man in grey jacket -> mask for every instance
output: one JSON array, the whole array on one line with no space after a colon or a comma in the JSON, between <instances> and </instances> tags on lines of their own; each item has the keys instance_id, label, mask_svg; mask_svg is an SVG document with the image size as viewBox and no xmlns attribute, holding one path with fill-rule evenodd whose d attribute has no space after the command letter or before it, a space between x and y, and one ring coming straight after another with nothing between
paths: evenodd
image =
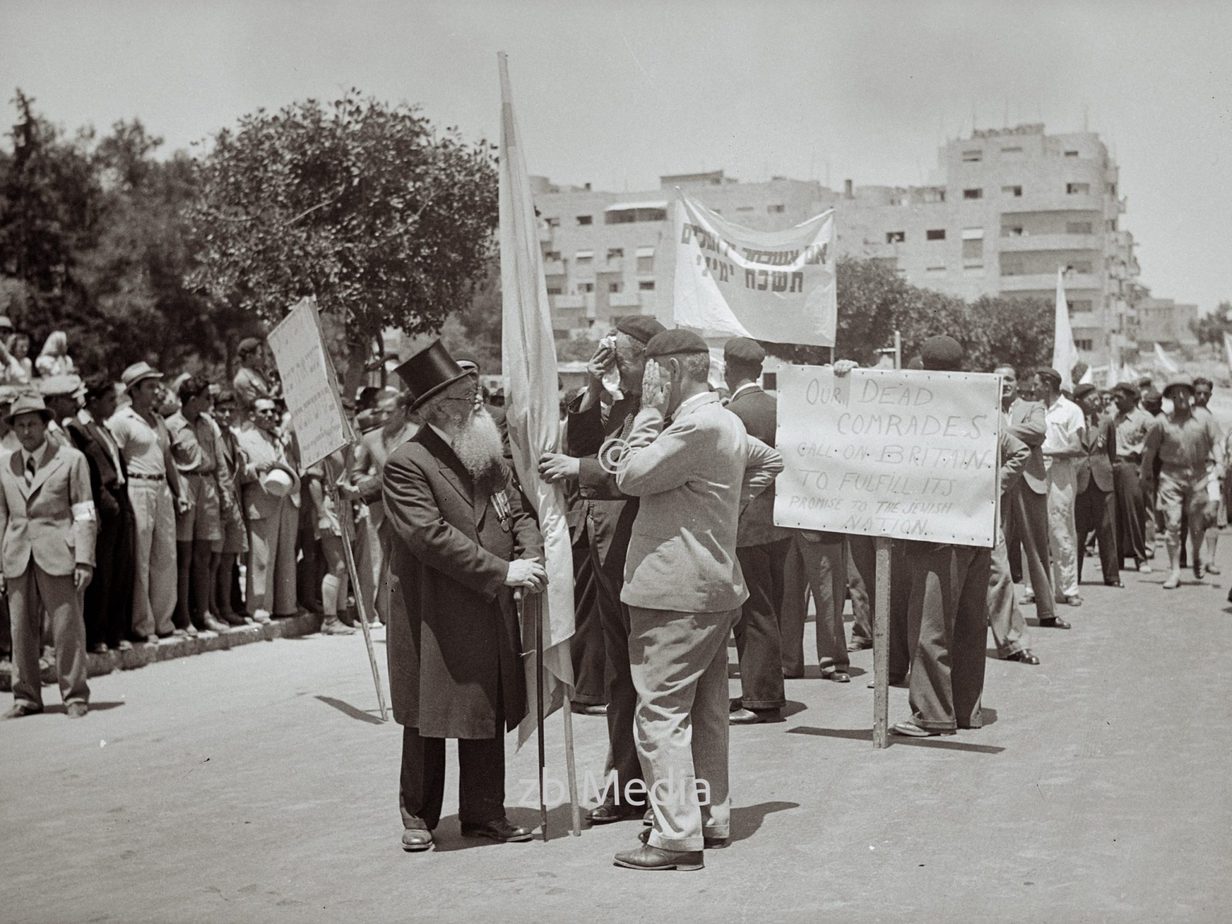
<instances>
[{"instance_id":1,"label":"man in grey jacket","mask_svg":"<svg viewBox=\"0 0 1232 924\"><path fill-rule=\"evenodd\" d=\"M628 548L621 599L630 612L629 657L637 701L635 724L637 746L653 812L653 824L641 848L616 855L616 865L636 869L702 869L704 843L719 847L729 837L727 660L726 642L748 594L736 555L738 521L742 508L783 469L779 453L748 435L740 419L725 410L708 385L709 357L705 341L689 331L674 330L655 335L647 345L642 400L623 454L615 463L619 490L641 499Z\"/></svg>"}]
</instances>

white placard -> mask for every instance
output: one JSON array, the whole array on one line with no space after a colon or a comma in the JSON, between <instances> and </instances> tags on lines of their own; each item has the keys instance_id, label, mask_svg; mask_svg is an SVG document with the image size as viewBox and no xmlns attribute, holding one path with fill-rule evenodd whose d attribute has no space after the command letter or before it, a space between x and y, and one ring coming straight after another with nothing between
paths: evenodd
<instances>
[{"instance_id":1,"label":"white placard","mask_svg":"<svg viewBox=\"0 0 1232 924\"><path fill-rule=\"evenodd\" d=\"M787 527L987 547L994 545L998 512L999 473L1000 379L997 375L865 369L837 377L829 367L787 366L778 373L778 446L786 466L776 481L775 524Z\"/></svg>"},{"instance_id":2,"label":"white placard","mask_svg":"<svg viewBox=\"0 0 1232 924\"><path fill-rule=\"evenodd\" d=\"M353 441L353 432L345 416L336 384L336 373L324 345L315 301L305 298L295 305L284 319L270 332L267 341L275 358L282 384L283 396L289 410L299 447L302 465L307 468Z\"/></svg>"}]
</instances>

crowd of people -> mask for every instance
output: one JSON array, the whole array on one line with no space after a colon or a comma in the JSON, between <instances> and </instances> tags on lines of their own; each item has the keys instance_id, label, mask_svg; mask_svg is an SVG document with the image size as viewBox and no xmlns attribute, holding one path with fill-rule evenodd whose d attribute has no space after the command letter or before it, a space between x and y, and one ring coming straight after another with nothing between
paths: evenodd
<instances>
[{"instance_id":1,"label":"crowd of people","mask_svg":"<svg viewBox=\"0 0 1232 924\"><path fill-rule=\"evenodd\" d=\"M87 652L122 651L307 613L321 614L324 635L351 635L357 618L356 596L362 595L375 616L381 560L381 468L390 450L414 433L396 389L363 388L356 401L343 402L362 436L353 449L304 468L265 344L252 337L239 343L239 370L228 385L185 373L169 379L147 362L132 363L117 382L102 374L80 375L61 332L53 332L33 365L25 358L29 339L0 317L0 359L6 371L0 387L0 472L5 476L0 528L8 616L0 629L0 658L11 658L14 704L5 717L14 718L43 710L39 671L53 664L69 716L88 712ZM361 586L351 590L342 547L342 530L353 530ZM75 593L59 593L43 582L67 576L75 582ZM55 477L62 469L67 482L57 488ZM75 563L64 558L64 549L75 551Z\"/></svg>"},{"instance_id":2,"label":"crowd of people","mask_svg":"<svg viewBox=\"0 0 1232 924\"><path fill-rule=\"evenodd\" d=\"M875 612L876 557L872 537L776 527L771 486L784 463L776 447L776 400L760 386L765 349L738 337L724 347L724 388L711 385L709 348L698 335L635 316L621 321L588 363L588 384L562 401L563 450L539 457L538 477L567 489L575 582L574 711L607 716L609 788L588 815L592 825L644 819L639 845L615 858L632 869L695 869L730 836L729 726L783 721L785 680L805 673L804 626L810 595L816 609L816 658L822 679L849 683L849 651L871 647L876 619L890 620L889 682L908 686L911 715L893 726L898 735L926 737L981 727L987 630L1004 659L1035 665L1022 606L1034 603L1039 628L1070 629L1059 607L1078 607L1084 559L1097 547L1103 584L1120 588L1122 568L1151 571L1157 533L1168 551L1167 590L1178 587L1187 556L1198 578L1213 573L1227 449L1209 406L1212 383L1178 374L1159 392L1148 382L1066 388L1057 370L995 369L1001 377L1000 520L994 548L894 540L889 614ZM21 382L0 385L0 547L10 615L15 717L40 711L39 646L49 642L69 716L87 712L86 651L124 648L316 611L327 635L353 632L342 535L354 529L361 586L353 590L387 625L391 699L403 736L400 794L404 850L429 850L442 810L446 739L459 739L461 834L505 842L531 839L504 814L504 736L527 711L515 593L542 593L547 583L541 531L512 471L502 412L482 392L477 363L434 343L396 368L400 388L368 389L342 403L363 435L355 446L305 469L261 340L240 343L240 368L227 388L187 374L170 381L145 361L128 366L119 381L78 374L59 336ZM959 343L941 335L925 341L911 368L966 372ZM742 695L727 697L727 639L735 634ZM12 376L28 348L11 337L5 348ZM848 640L842 612L850 598L855 622ZM834 374L848 375L855 364L839 360Z\"/></svg>"}]
</instances>

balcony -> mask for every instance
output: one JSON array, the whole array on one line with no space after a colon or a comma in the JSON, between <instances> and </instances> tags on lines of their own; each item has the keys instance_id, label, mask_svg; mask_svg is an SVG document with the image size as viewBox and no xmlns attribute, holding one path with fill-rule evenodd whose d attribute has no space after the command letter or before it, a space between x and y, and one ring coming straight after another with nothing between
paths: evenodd
<instances>
[{"instance_id":1,"label":"balcony","mask_svg":"<svg viewBox=\"0 0 1232 924\"><path fill-rule=\"evenodd\" d=\"M543 263L544 276L563 276L565 272L564 260L549 260L545 259Z\"/></svg>"},{"instance_id":2,"label":"balcony","mask_svg":"<svg viewBox=\"0 0 1232 924\"><path fill-rule=\"evenodd\" d=\"M1056 288L1056 273L1000 276L1000 292L1025 292L1036 291L1054 293ZM1064 280L1066 291L1087 290L1103 291L1103 281L1099 275L1069 273Z\"/></svg>"},{"instance_id":3,"label":"balcony","mask_svg":"<svg viewBox=\"0 0 1232 924\"><path fill-rule=\"evenodd\" d=\"M1000 252L1068 251L1103 251L1101 235L1093 234L1027 234L1016 236L1003 235L997 238L997 247Z\"/></svg>"},{"instance_id":4,"label":"balcony","mask_svg":"<svg viewBox=\"0 0 1232 924\"><path fill-rule=\"evenodd\" d=\"M1065 211L1093 211L1102 215L1108 213L1110 202L1099 192L1075 194L1066 194L1063 187L1056 192L1021 197L1004 200L1006 205L1001 209L1002 216L1023 213Z\"/></svg>"},{"instance_id":5,"label":"balcony","mask_svg":"<svg viewBox=\"0 0 1232 924\"><path fill-rule=\"evenodd\" d=\"M579 294L574 295L558 295L550 297L551 306L555 310L585 309L586 303L586 299L585 295Z\"/></svg>"},{"instance_id":6,"label":"balcony","mask_svg":"<svg viewBox=\"0 0 1232 924\"><path fill-rule=\"evenodd\" d=\"M642 301L642 293L639 291L629 291L631 292L610 293L608 297L609 306L614 310L621 309L637 309L641 307Z\"/></svg>"}]
</instances>

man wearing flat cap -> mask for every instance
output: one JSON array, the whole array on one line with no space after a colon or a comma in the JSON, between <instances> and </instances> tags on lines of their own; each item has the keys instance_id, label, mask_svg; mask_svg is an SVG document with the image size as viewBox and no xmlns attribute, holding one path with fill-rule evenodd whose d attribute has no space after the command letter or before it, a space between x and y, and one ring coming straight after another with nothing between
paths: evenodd
<instances>
[{"instance_id":1,"label":"man wearing flat cap","mask_svg":"<svg viewBox=\"0 0 1232 924\"><path fill-rule=\"evenodd\" d=\"M1217 427L1211 414L1194 414L1192 409L1193 383L1189 375L1179 374L1170 379L1163 396L1172 400L1173 412L1156 418L1145 438L1140 476L1149 493L1157 493L1159 507L1163 516L1170 571L1163 587L1172 590L1180 584L1180 537L1182 512L1187 510L1195 576L1200 579L1203 575L1201 559L1202 537L1212 483L1219 478L1218 450L1220 441ZM1159 463L1158 483L1154 480L1156 459Z\"/></svg>"},{"instance_id":2,"label":"man wearing flat cap","mask_svg":"<svg viewBox=\"0 0 1232 924\"><path fill-rule=\"evenodd\" d=\"M568 406L565 454L545 453L540 461L539 474L548 484L565 479L576 480L585 511L606 657L605 678L610 765L606 769L609 780L615 776L603 802L588 813L589 821L597 825L643 816L646 807L640 798L625 800L626 786L644 779L633 736L636 697L629 666L629 613L620 596L630 536L639 504L619 489L612 466L604 462L628 439L641 400L646 344L665 328L655 318L634 315L618 321L615 332L604 338L588 365L587 389ZM605 380L617 378L619 398L605 387Z\"/></svg>"},{"instance_id":3,"label":"man wearing flat cap","mask_svg":"<svg viewBox=\"0 0 1232 924\"><path fill-rule=\"evenodd\" d=\"M993 553L1004 548L999 540L994 549L929 542L914 543L909 557L911 581L908 611L909 637L919 639L912 653L909 700L911 718L892 727L895 735L922 737L953 734L958 729L982 728L982 694L985 672L985 653ZM1021 475L1029 454L1028 447L1005 429L1000 430L998 491L1002 497ZM962 346L946 335L927 339L920 350L925 371L960 372L963 354Z\"/></svg>"},{"instance_id":4,"label":"man wearing flat cap","mask_svg":"<svg viewBox=\"0 0 1232 924\"><path fill-rule=\"evenodd\" d=\"M791 550L791 532L773 524L774 491L766 490L751 502L741 515L737 538L737 555L748 590L735 631L740 668L741 691L740 708L729 716L734 725L780 720L782 708L786 705L779 614L784 589L784 565ZM726 408L740 418L748 434L773 447L776 441L777 417L776 401L758 385L766 352L755 340L741 337L728 340L724 346L725 381L731 395Z\"/></svg>"},{"instance_id":5,"label":"man wearing flat cap","mask_svg":"<svg viewBox=\"0 0 1232 924\"><path fill-rule=\"evenodd\" d=\"M1133 383L1121 382L1113 387L1113 396L1116 412L1114 419L1116 430L1117 459L1114 468L1114 475L1118 528L1118 561L1122 567L1127 558L1132 558L1134 568L1143 573L1151 571L1148 559L1154 555L1146 543L1146 507L1139 472L1146 435L1153 421L1152 416L1139 407L1139 390Z\"/></svg>"},{"instance_id":6,"label":"man wearing flat cap","mask_svg":"<svg viewBox=\"0 0 1232 924\"><path fill-rule=\"evenodd\" d=\"M84 391L84 385L78 375L72 373L45 377L38 380L38 389L52 418L48 425L47 437L56 445L72 446L73 443L66 429L67 425L73 420L80 406L79 397Z\"/></svg>"},{"instance_id":7,"label":"man wearing flat cap","mask_svg":"<svg viewBox=\"0 0 1232 924\"><path fill-rule=\"evenodd\" d=\"M42 614L45 609L52 629L57 677L68 716L74 718L87 714L89 697L84 624L81 609L82 596L93 574L96 521L85 456L70 446L51 444L46 435L51 414L40 397L24 393L13 404L7 417L22 446L0 464L0 557L3 579L8 595L13 647L13 705L3 718L17 718L43 711L38 657Z\"/></svg>"},{"instance_id":8,"label":"man wearing flat cap","mask_svg":"<svg viewBox=\"0 0 1232 924\"><path fill-rule=\"evenodd\" d=\"M531 832L509 822L504 809L504 732L516 726L527 710L514 590L536 594L546 586L540 529L522 505L505 464L498 429L480 402L478 375L461 369L438 340L396 369L411 392L410 412L421 430L390 453L382 473L386 520L393 533L387 572L389 603L387 649L395 720L403 726L400 807L403 824L402 847L408 851L429 850L441 814L445 769L445 739L457 738L460 784L459 817L462 836L505 842L529 841Z\"/></svg>"},{"instance_id":9,"label":"man wearing flat cap","mask_svg":"<svg viewBox=\"0 0 1232 924\"><path fill-rule=\"evenodd\" d=\"M710 356L704 340L687 330L660 332L648 342L641 405L623 451L613 461L619 491L641 498L627 553L621 599L629 611L629 662L636 695L636 741L654 821L639 849L616 854L615 865L639 870L702 869L704 846L723 846L729 837L727 641L748 595L736 551L739 517L750 501L771 484L783 466L779 453L747 433L739 418L725 410L708 383Z\"/></svg>"},{"instance_id":10,"label":"man wearing flat cap","mask_svg":"<svg viewBox=\"0 0 1232 924\"><path fill-rule=\"evenodd\" d=\"M172 620L177 598L176 512L187 509L188 501L182 490L172 456L170 435L158 410L162 400L162 374L143 361L125 368L121 379L132 402L111 416L106 423L118 446L128 473L128 492L134 516L133 632L151 644L177 633Z\"/></svg>"},{"instance_id":11,"label":"man wearing flat cap","mask_svg":"<svg viewBox=\"0 0 1232 924\"><path fill-rule=\"evenodd\" d=\"M1077 540L1078 572L1081 580L1087 538L1093 533L1097 540L1103 580L1106 586L1122 587L1117 556L1114 466L1116 455L1116 427L1113 418L1104 414L1099 392L1094 384L1078 384L1074 390L1074 400L1084 413L1085 429L1080 440L1085 454L1078 458L1076 465L1075 498L1075 520Z\"/></svg>"},{"instance_id":12,"label":"man wearing flat cap","mask_svg":"<svg viewBox=\"0 0 1232 924\"><path fill-rule=\"evenodd\" d=\"M1052 584L1055 602L1081 606L1078 583L1076 524L1075 520L1076 474L1076 460L1083 455L1082 438L1086 424L1081 409L1061 393L1061 376L1055 369L1042 368L1035 371L1036 397L1043 401L1045 409L1045 438L1040 448L1044 456L1048 488L1047 495ZM1069 623L1056 616L1050 621L1041 617L1040 625L1069 629ZM1035 588L1037 596L1041 589Z\"/></svg>"}]
</instances>

